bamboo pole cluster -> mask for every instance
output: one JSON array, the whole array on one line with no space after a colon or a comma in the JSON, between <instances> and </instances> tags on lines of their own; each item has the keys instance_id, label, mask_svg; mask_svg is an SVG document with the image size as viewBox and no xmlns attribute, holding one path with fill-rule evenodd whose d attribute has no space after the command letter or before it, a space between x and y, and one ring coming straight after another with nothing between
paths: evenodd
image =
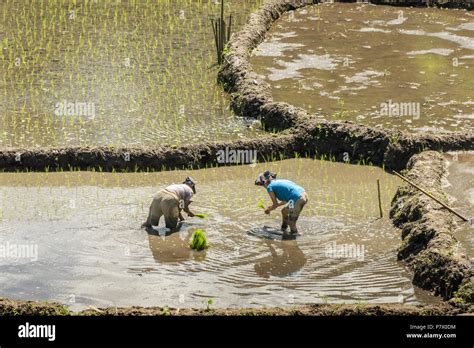
<instances>
[{"instance_id":1,"label":"bamboo pole cluster","mask_svg":"<svg viewBox=\"0 0 474 348\"><path fill-rule=\"evenodd\" d=\"M221 0L220 16L217 20L211 19L211 22L214 35L217 56L217 60L219 65L222 63L223 55L225 47L230 38L231 33L232 19L232 15L229 15L227 24L224 18L224 0Z\"/></svg>"}]
</instances>

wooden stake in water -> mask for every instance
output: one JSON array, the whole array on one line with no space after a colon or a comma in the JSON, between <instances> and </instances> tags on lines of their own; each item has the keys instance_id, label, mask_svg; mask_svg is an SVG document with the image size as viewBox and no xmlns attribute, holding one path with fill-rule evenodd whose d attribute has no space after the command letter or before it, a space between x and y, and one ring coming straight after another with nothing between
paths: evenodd
<instances>
[{"instance_id":1,"label":"wooden stake in water","mask_svg":"<svg viewBox=\"0 0 474 348\"><path fill-rule=\"evenodd\" d=\"M381 201L381 195L380 186L380 182L378 178L377 180L378 197L379 208L380 216L380 218L383 218L383 213Z\"/></svg>"}]
</instances>

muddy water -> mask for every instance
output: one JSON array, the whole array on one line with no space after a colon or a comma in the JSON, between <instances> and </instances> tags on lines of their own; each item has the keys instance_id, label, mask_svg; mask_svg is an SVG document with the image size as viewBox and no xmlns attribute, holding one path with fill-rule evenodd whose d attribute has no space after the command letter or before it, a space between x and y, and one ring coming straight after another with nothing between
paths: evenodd
<instances>
[{"instance_id":1,"label":"muddy water","mask_svg":"<svg viewBox=\"0 0 474 348\"><path fill-rule=\"evenodd\" d=\"M124 146L152 146L218 139L236 139L253 137L258 131L250 127L249 121L235 116L230 110L228 98L216 82L217 69L214 42L210 21L219 13L219 7L209 0L201 1L174 0L170 1L105 1L65 0L58 2L34 0L30 1L9 1L0 1L0 111L0 147L77 146L105 145ZM260 0L227 1L226 13L232 13L233 31L243 24Z\"/></svg>"},{"instance_id":2,"label":"muddy water","mask_svg":"<svg viewBox=\"0 0 474 348\"><path fill-rule=\"evenodd\" d=\"M386 216L399 180L378 168L347 165L299 158L266 165L215 168L195 171L191 173L199 183L192 211L210 214L207 220L187 219L180 232L169 235L163 225L150 235L139 227L146 217L152 194L161 187L179 180L190 173L181 171L143 174L71 173L0 174L1 202L0 241L13 245L37 245L37 258L0 258L0 295L13 298L58 300L77 308L93 305L165 305L183 307L203 307L210 297L218 307L288 306L310 302L431 302L436 300L412 287L408 273L396 259L395 251L400 241L400 232L394 228L386 217L378 219L376 180L380 178L383 208ZM280 227L279 211L268 216L256 205L260 199L269 204L269 199L263 188L253 185L256 175L265 168L276 171L280 177L293 179L307 189L309 200L298 223L304 235L296 240L278 241L264 240L246 233L252 228ZM189 236L198 228L205 230L211 247L205 252L192 252L188 247ZM357 249L340 249L351 244Z\"/></svg>"},{"instance_id":3,"label":"muddy water","mask_svg":"<svg viewBox=\"0 0 474 348\"><path fill-rule=\"evenodd\" d=\"M348 120L373 126L379 125L416 132L423 131L474 131L473 97L474 65L474 15L468 11L419 8L399 8L361 4L345 4L339 3L318 5L285 14L271 29L265 41L254 52L252 62L256 71L270 83L275 100L288 102L306 108L320 117Z\"/></svg>"},{"instance_id":4,"label":"muddy water","mask_svg":"<svg viewBox=\"0 0 474 348\"><path fill-rule=\"evenodd\" d=\"M446 154L449 163L447 180L449 184L446 188L452 202L452 206L464 216L469 219L474 218L474 152L454 152ZM472 258L474 257L474 239L472 235L474 228L474 222L462 222L459 218L458 223L458 228L456 232L456 237L460 242L465 252Z\"/></svg>"}]
</instances>

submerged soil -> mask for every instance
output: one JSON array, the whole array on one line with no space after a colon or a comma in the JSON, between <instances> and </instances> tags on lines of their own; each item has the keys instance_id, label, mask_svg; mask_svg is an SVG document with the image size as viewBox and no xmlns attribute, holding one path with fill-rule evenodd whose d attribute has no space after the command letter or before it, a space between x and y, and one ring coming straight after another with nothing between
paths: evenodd
<instances>
[{"instance_id":1,"label":"submerged soil","mask_svg":"<svg viewBox=\"0 0 474 348\"><path fill-rule=\"evenodd\" d=\"M474 57L474 14L463 10L447 10L432 8L399 8L377 5L336 3L317 5L286 13L274 23L265 40L254 52L251 61L253 68L271 85L271 92L275 101L287 102L310 111L321 118L353 121L371 126L380 126L414 132L465 131L474 131L472 89L470 84L474 77L473 61Z\"/></svg>"},{"instance_id":2,"label":"submerged soil","mask_svg":"<svg viewBox=\"0 0 474 348\"><path fill-rule=\"evenodd\" d=\"M400 233L386 217L379 219L376 185L377 178L381 181L382 203L386 216L399 180L377 168L305 159L293 159L274 163L187 171L129 174L87 172L0 174L1 205L0 235L3 243L37 245L37 260L1 258L0 294L5 297L27 299L58 301L77 309L93 306L150 306L203 307L211 297L215 307L284 307L310 303L430 303L438 300L413 287L410 274L396 258L396 251L400 241ZM307 190L310 199L298 223L304 235L296 240L281 241L260 239L247 233L251 229L260 229L266 226L278 228L281 222L278 211L267 217L257 205L261 198L267 205L270 201L263 189L253 184L257 174L267 168L277 172L280 177L294 180ZM198 182L198 193L192 206L195 213L209 213L208 219L187 219L180 232L169 235L163 225L150 234L139 227L146 217L153 193L167 184L180 181L187 175L192 175ZM190 235L197 229L204 229L211 247L204 252L191 251L188 246ZM351 253L352 247L358 247L359 253Z\"/></svg>"}]
</instances>

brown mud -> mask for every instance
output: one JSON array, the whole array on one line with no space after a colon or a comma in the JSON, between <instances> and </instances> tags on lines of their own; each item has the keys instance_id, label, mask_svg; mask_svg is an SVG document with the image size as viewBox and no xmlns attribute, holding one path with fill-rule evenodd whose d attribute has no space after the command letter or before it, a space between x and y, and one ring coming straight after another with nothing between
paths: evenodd
<instances>
[{"instance_id":1,"label":"brown mud","mask_svg":"<svg viewBox=\"0 0 474 348\"><path fill-rule=\"evenodd\" d=\"M0 171L10 172L21 171L57 171L97 169L103 171L155 171L175 169L195 169L218 164L218 152L227 150L256 150L258 162L263 162L298 157L332 158L339 162L371 164L395 170L400 170L406 167L408 160L415 154L428 149L440 151L474 150L474 134L409 135L399 132L393 132L357 125L350 122L329 122L310 119L306 119L290 130L278 135L268 135L256 139L242 140L231 142L212 142L176 147L162 147L152 150L141 148L115 148L111 147L46 149L14 149L0 151ZM266 115L271 115L275 111L271 106Z\"/></svg>"},{"instance_id":2,"label":"brown mud","mask_svg":"<svg viewBox=\"0 0 474 348\"><path fill-rule=\"evenodd\" d=\"M0 299L0 316L10 316L14 315L31 316L51 315L62 316L76 315L83 316L101 316L105 315L118 316L240 316L422 316L445 315L463 315L467 312L448 304L434 305L403 305L395 304L391 305L343 304L313 304L291 308L274 308L252 309L247 308L231 309L191 309L181 309L162 307L144 307L110 308L92 308L78 312L70 312L65 306L55 303L28 301L17 301Z\"/></svg>"}]
</instances>

